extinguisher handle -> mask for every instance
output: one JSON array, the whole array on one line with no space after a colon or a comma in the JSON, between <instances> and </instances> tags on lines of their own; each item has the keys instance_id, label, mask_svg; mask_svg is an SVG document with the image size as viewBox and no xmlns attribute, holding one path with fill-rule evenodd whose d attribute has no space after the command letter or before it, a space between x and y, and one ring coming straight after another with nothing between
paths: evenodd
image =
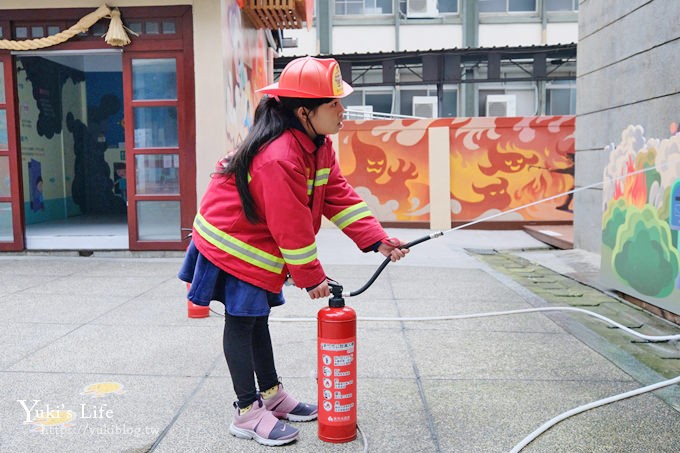
<instances>
[{"instance_id":1,"label":"extinguisher handle","mask_svg":"<svg viewBox=\"0 0 680 453\"><path fill-rule=\"evenodd\" d=\"M367 283L357 290L353 291L348 294L345 294L346 297L352 297L361 294L371 286L389 263L391 262L391 258L387 257L383 261L378 268L367 282ZM444 232L440 231L412 241L405 244L399 246L399 248L404 249L408 249L423 242L425 242L431 239L443 236Z\"/></svg>"}]
</instances>

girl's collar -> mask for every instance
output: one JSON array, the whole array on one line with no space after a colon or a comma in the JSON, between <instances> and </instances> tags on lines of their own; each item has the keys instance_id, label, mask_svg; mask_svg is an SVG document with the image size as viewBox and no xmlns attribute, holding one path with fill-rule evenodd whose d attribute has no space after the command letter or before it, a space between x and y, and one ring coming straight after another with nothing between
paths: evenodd
<instances>
[{"instance_id":1,"label":"girl's collar","mask_svg":"<svg viewBox=\"0 0 680 453\"><path fill-rule=\"evenodd\" d=\"M305 129L297 117L294 116L291 121L290 128L296 129L302 132L309 137ZM310 138L315 145L317 149L323 145L325 141L326 137L323 135L318 135L313 139Z\"/></svg>"}]
</instances>

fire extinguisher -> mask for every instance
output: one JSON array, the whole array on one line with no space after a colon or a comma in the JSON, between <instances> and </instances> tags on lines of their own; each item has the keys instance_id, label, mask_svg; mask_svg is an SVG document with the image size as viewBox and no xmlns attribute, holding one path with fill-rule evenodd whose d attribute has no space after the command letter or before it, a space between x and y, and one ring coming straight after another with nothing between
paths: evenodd
<instances>
[{"instance_id":1,"label":"fire extinguisher","mask_svg":"<svg viewBox=\"0 0 680 453\"><path fill-rule=\"evenodd\" d=\"M329 305L320 310L317 317L318 337L317 359L318 393L318 436L321 441L336 443L349 442L357 438L356 375L356 313L351 307L347 307L342 296L343 287L336 282L329 282L332 296L329 300Z\"/></svg>"}]
</instances>

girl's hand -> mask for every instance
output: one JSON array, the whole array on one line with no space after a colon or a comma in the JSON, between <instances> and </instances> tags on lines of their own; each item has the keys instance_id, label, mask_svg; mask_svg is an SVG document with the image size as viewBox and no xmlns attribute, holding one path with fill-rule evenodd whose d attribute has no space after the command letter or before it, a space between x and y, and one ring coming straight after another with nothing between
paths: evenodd
<instances>
[{"instance_id":1,"label":"girl's hand","mask_svg":"<svg viewBox=\"0 0 680 453\"><path fill-rule=\"evenodd\" d=\"M308 293L311 299L314 299L326 297L330 297L331 294L327 280L324 280L323 282L314 288L308 291Z\"/></svg>"},{"instance_id":2,"label":"girl's hand","mask_svg":"<svg viewBox=\"0 0 680 453\"><path fill-rule=\"evenodd\" d=\"M411 250L407 249L401 248L398 247L406 243L396 238L388 238L383 240L381 244L378 248L378 251L384 255L385 257L389 257L392 262L395 262L404 257Z\"/></svg>"}]
</instances>

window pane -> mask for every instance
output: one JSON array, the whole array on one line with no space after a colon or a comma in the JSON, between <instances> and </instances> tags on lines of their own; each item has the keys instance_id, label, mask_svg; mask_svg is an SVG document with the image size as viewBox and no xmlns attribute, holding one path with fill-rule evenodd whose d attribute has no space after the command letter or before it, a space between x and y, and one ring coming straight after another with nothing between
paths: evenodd
<instances>
[{"instance_id":1,"label":"window pane","mask_svg":"<svg viewBox=\"0 0 680 453\"><path fill-rule=\"evenodd\" d=\"M130 22L128 25L129 28L138 35L141 35L142 33L142 23L140 22Z\"/></svg>"},{"instance_id":2,"label":"window pane","mask_svg":"<svg viewBox=\"0 0 680 453\"><path fill-rule=\"evenodd\" d=\"M345 107L349 106L364 105L363 96L363 91L359 89L355 89L350 95L342 99L342 102Z\"/></svg>"},{"instance_id":3,"label":"window pane","mask_svg":"<svg viewBox=\"0 0 680 453\"><path fill-rule=\"evenodd\" d=\"M132 66L133 100L177 100L176 75L176 63L174 58L170 59L132 59Z\"/></svg>"},{"instance_id":4,"label":"window pane","mask_svg":"<svg viewBox=\"0 0 680 453\"><path fill-rule=\"evenodd\" d=\"M135 156L136 166L136 194L179 194L179 155L175 154L162 154L160 155L139 155Z\"/></svg>"},{"instance_id":5,"label":"window pane","mask_svg":"<svg viewBox=\"0 0 680 453\"><path fill-rule=\"evenodd\" d=\"M393 9L392 8L393 4L393 0L376 0L375 3L376 9L375 14L392 14ZM367 6L373 2L366 1Z\"/></svg>"},{"instance_id":6,"label":"window pane","mask_svg":"<svg viewBox=\"0 0 680 453\"><path fill-rule=\"evenodd\" d=\"M164 241L177 240L181 240L180 219L180 203L177 201L139 201L137 204L138 236L139 240L159 240Z\"/></svg>"},{"instance_id":7,"label":"window pane","mask_svg":"<svg viewBox=\"0 0 680 453\"><path fill-rule=\"evenodd\" d=\"M486 90L479 90L478 97L479 98L478 111L479 112L478 116L487 116L486 103L487 105L487 97L490 95L500 95L505 94L505 90L484 89Z\"/></svg>"},{"instance_id":8,"label":"window pane","mask_svg":"<svg viewBox=\"0 0 680 453\"><path fill-rule=\"evenodd\" d=\"M0 241L7 242L13 241L12 213L11 203L0 203Z\"/></svg>"},{"instance_id":9,"label":"window pane","mask_svg":"<svg viewBox=\"0 0 680 453\"><path fill-rule=\"evenodd\" d=\"M8 131L7 126L6 109L0 109L0 150L8 150Z\"/></svg>"},{"instance_id":10,"label":"window pane","mask_svg":"<svg viewBox=\"0 0 680 453\"><path fill-rule=\"evenodd\" d=\"M134 148L174 148L178 147L177 107L137 107L133 109L134 117Z\"/></svg>"},{"instance_id":11,"label":"window pane","mask_svg":"<svg viewBox=\"0 0 680 453\"><path fill-rule=\"evenodd\" d=\"M19 26L15 28L15 38L19 39L23 39L28 38L28 28L23 26Z\"/></svg>"},{"instance_id":12,"label":"window pane","mask_svg":"<svg viewBox=\"0 0 680 453\"><path fill-rule=\"evenodd\" d=\"M479 12L506 12L506 0L478 0L478 8Z\"/></svg>"},{"instance_id":13,"label":"window pane","mask_svg":"<svg viewBox=\"0 0 680 453\"><path fill-rule=\"evenodd\" d=\"M458 11L458 0L438 0L438 8L440 13L457 13Z\"/></svg>"},{"instance_id":14,"label":"window pane","mask_svg":"<svg viewBox=\"0 0 680 453\"><path fill-rule=\"evenodd\" d=\"M373 108L373 112L380 113L385 113L389 114L392 110L392 95L389 93L375 93L365 92L365 101L366 105L371 105Z\"/></svg>"},{"instance_id":15,"label":"window pane","mask_svg":"<svg viewBox=\"0 0 680 453\"><path fill-rule=\"evenodd\" d=\"M575 8L575 2L577 6L577 1L571 0L546 0L546 11L573 11Z\"/></svg>"},{"instance_id":16,"label":"window pane","mask_svg":"<svg viewBox=\"0 0 680 453\"><path fill-rule=\"evenodd\" d=\"M575 113L574 105L575 107L575 91L574 89L548 89L546 92L546 114L553 115L571 115Z\"/></svg>"},{"instance_id":17,"label":"window pane","mask_svg":"<svg viewBox=\"0 0 680 453\"><path fill-rule=\"evenodd\" d=\"M10 184L9 161L9 156L0 156L0 197L10 197Z\"/></svg>"},{"instance_id":18,"label":"window pane","mask_svg":"<svg viewBox=\"0 0 680 453\"><path fill-rule=\"evenodd\" d=\"M536 108L535 95L534 90L506 90L506 94L510 95L514 95L516 100L516 107L515 116L532 116L537 114Z\"/></svg>"},{"instance_id":19,"label":"window pane","mask_svg":"<svg viewBox=\"0 0 680 453\"><path fill-rule=\"evenodd\" d=\"M536 0L509 0L508 7L509 11L513 12L517 12L536 11Z\"/></svg>"},{"instance_id":20,"label":"window pane","mask_svg":"<svg viewBox=\"0 0 680 453\"><path fill-rule=\"evenodd\" d=\"M335 15L350 15L373 14L384 14L391 13L392 9L391 5L393 0L336 0L335 5Z\"/></svg>"},{"instance_id":21,"label":"window pane","mask_svg":"<svg viewBox=\"0 0 680 453\"><path fill-rule=\"evenodd\" d=\"M0 103L4 103L6 102L5 93L5 89L4 70L4 66L2 62L0 62Z\"/></svg>"},{"instance_id":22,"label":"window pane","mask_svg":"<svg viewBox=\"0 0 680 453\"><path fill-rule=\"evenodd\" d=\"M145 30L146 34L153 35L159 34L160 32L160 23L156 21L147 21L149 22L145 22Z\"/></svg>"},{"instance_id":23,"label":"window pane","mask_svg":"<svg viewBox=\"0 0 680 453\"><path fill-rule=\"evenodd\" d=\"M163 21L162 26L163 35L164 34L175 34L176 32L176 25L174 21L166 20L168 21Z\"/></svg>"},{"instance_id":24,"label":"window pane","mask_svg":"<svg viewBox=\"0 0 680 453\"><path fill-rule=\"evenodd\" d=\"M443 92L443 104L441 107L441 113L443 117L457 117L457 90L446 90L446 88Z\"/></svg>"},{"instance_id":25,"label":"window pane","mask_svg":"<svg viewBox=\"0 0 680 453\"><path fill-rule=\"evenodd\" d=\"M399 114L411 116L413 113L413 96L425 96L429 94L425 88L420 90L402 90L400 96L400 110Z\"/></svg>"}]
</instances>

